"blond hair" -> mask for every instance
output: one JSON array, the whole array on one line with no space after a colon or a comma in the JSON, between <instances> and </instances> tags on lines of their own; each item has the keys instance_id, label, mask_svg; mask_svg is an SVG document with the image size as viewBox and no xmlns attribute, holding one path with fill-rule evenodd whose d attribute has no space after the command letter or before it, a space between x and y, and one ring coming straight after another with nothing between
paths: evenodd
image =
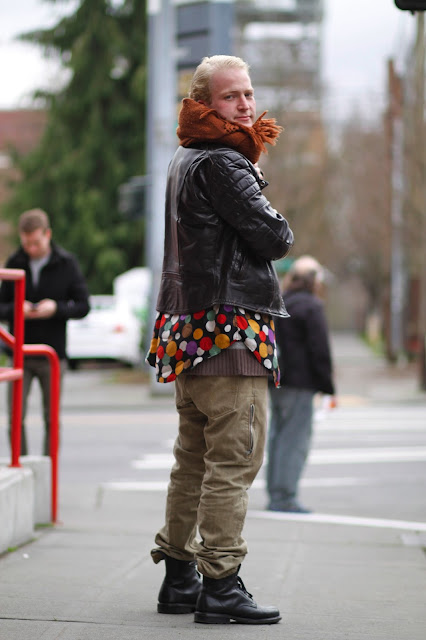
<instances>
[{"instance_id":1,"label":"blond hair","mask_svg":"<svg viewBox=\"0 0 426 640\"><path fill-rule=\"evenodd\" d=\"M203 101L210 105L211 99L211 78L216 72L234 68L243 70L249 73L249 65L242 59L236 56L222 55L217 55L209 57L204 57L194 72L190 86L189 97L196 101Z\"/></svg>"}]
</instances>

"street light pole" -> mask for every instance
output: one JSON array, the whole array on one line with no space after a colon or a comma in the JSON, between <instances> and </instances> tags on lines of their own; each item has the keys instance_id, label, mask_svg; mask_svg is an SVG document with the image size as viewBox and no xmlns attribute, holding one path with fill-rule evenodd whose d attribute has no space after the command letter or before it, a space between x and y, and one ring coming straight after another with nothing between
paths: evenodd
<instances>
[{"instance_id":1,"label":"street light pole","mask_svg":"<svg viewBox=\"0 0 426 640\"><path fill-rule=\"evenodd\" d=\"M152 278L150 308L150 320L148 331L154 326L157 299L161 277L164 240L164 221L165 197L168 165L176 148L176 99L175 42L174 8L172 0L148 0L148 75L147 118L147 171L150 177L147 199L147 238L146 255ZM155 388L155 393L160 393L166 385L159 385L155 383L154 369L150 369L152 374L151 389Z\"/></svg>"},{"instance_id":2,"label":"street light pole","mask_svg":"<svg viewBox=\"0 0 426 640\"><path fill-rule=\"evenodd\" d=\"M424 11L420 11L416 15L417 28L416 33L416 40L414 52L415 62L415 75L414 79L415 95L413 126L414 126L413 173L414 182L413 187L413 200L415 210L419 216L418 253L419 293L420 297L419 308L418 332L420 343L420 389L426 391L426 177L425 124L424 114L425 102L425 28Z\"/></svg>"},{"instance_id":3,"label":"street light pole","mask_svg":"<svg viewBox=\"0 0 426 640\"><path fill-rule=\"evenodd\" d=\"M403 235L403 191L404 185L403 162L403 138L404 134L402 116L402 85L401 78L396 74L392 60L388 63L389 107L388 114L389 120L388 125L389 155L391 163L390 182L390 251L389 259L390 277L389 326L387 344L387 354L390 361L395 362L400 358L403 348L403 310L404 284Z\"/></svg>"}]
</instances>

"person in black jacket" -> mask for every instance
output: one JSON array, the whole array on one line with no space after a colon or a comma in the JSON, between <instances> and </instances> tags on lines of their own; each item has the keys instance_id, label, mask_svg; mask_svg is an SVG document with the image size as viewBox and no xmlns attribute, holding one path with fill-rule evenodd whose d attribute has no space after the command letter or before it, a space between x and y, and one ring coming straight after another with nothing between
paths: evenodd
<instances>
[{"instance_id":1,"label":"person in black jacket","mask_svg":"<svg viewBox=\"0 0 426 640\"><path fill-rule=\"evenodd\" d=\"M256 105L246 62L234 56L213 56L202 61L193 75L189 98L183 100L177 133L181 143L169 166L166 195L163 273L157 303L158 313L147 361L156 368L159 383L175 382L179 429L174 449L175 460L168 489L165 525L156 535L152 556L155 563L165 559L166 575L158 597L157 612L175 614L195 611L194 621L204 623L272 624L281 620L278 608L257 606L237 574L248 549L242 534L247 508L247 492L262 464L266 431L267 381L270 373L278 383L278 362L276 354L273 316L287 317L276 274L271 262L289 253L294 237L285 218L274 209L261 191L267 184L255 166L266 142L273 143L281 129L271 120L256 119ZM194 564L204 577L201 584Z\"/></svg>"},{"instance_id":2,"label":"person in black jacket","mask_svg":"<svg viewBox=\"0 0 426 640\"><path fill-rule=\"evenodd\" d=\"M24 307L24 344L46 344L55 349L60 360L61 368L61 378L66 365L66 321L71 318L83 318L89 311L89 296L87 286L77 261L74 256L51 241L52 232L47 214L40 209L32 209L20 215L18 228L21 244L18 250L6 261L5 268L22 269L26 271L26 285ZM38 378L42 393L45 433L43 449L44 455L49 455L50 391L50 364L45 356L26 356L24 360L21 454L28 455L25 421L28 395L34 378ZM0 289L0 319L8 320L12 333L14 310L14 283L10 281L2 281ZM10 384L9 403L9 433L11 416L11 386Z\"/></svg>"},{"instance_id":3,"label":"person in black jacket","mask_svg":"<svg viewBox=\"0 0 426 640\"><path fill-rule=\"evenodd\" d=\"M309 513L298 501L298 485L310 447L312 428L314 394L318 392L334 396L335 390L332 374L332 362L328 336L327 323L321 300L316 294L322 279L322 269L320 264L311 256L303 256L294 262L287 276L283 298L290 317L284 321L278 318L276 324L276 334L281 374L281 388L270 388L270 422L268 438L267 487L269 498L268 510L275 511Z\"/></svg>"}]
</instances>

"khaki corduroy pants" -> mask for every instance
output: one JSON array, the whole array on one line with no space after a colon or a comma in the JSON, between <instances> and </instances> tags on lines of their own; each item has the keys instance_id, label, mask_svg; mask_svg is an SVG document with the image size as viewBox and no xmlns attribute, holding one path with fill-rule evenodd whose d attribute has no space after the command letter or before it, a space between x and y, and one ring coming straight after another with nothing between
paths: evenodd
<instances>
[{"instance_id":1,"label":"khaki corduroy pants","mask_svg":"<svg viewBox=\"0 0 426 640\"><path fill-rule=\"evenodd\" d=\"M151 552L155 563L162 558L161 551L173 558L190 561L196 559L199 571L210 578L220 578L235 573L247 552L247 545L242 536L248 501L247 492L263 463L267 415L267 377L231 376L227 377L183 375L176 379L176 405L179 415L179 432L174 447L175 463L172 469L168 489L165 526L158 533L155 540L159 547ZM201 541L196 540L197 527Z\"/></svg>"}]
</instances>

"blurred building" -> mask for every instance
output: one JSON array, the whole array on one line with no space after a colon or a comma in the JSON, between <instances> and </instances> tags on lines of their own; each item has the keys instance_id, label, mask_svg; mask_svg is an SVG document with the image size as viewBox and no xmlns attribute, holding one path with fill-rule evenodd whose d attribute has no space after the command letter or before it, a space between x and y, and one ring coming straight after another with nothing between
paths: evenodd
<instances>
[{"instance_id":1,"label":"blurred building","mask_svg":"<svg viewBox=\"0 0 426 640\"><path fill-rule=\"evenodd\" d=\"M280 110L319 113L321 109L321 30L323 13L321 0L235 0L235 46L237 54L249 62L258 104L274 110Z\"/></svg>"},{"instance_id":2,"label":"blurred building","mask_svg":"<svg viewBox=\"0 0 426 640\"><path fill-rule=\"evenodd\" d=\"M278 210L285 211L298 239L297 254L310 253L323 262L327 257L322 249L321 235L325 234L324 223L324 171L327 155L327 138L322 113L322 33L323 5L322 0L236 0L234 4L234 52L249 63L252 82L255 89L258 115L267 110L285 129L276 146L268 149L268 155L262 157L262 167L269 182L268 197Z\"/></svg>"},{"instance_id":3,"label":"blurred building","mask_svg":"<svg viewBox=\"0 0 426 640\"><path fill-rule=\"evenodd\" d=\"M235 52L250 64L250 73L256 92L256 99L259 111L267 109L284 120L285 127L291 124L291 135L299 140L297 144L303 156L298 155L297 163L314 164L322 160L325 141L321 111L322 81L321 44L323 9L321 0L235 0L235 33L234 44Z\"/></svg>"}]
</instances>

